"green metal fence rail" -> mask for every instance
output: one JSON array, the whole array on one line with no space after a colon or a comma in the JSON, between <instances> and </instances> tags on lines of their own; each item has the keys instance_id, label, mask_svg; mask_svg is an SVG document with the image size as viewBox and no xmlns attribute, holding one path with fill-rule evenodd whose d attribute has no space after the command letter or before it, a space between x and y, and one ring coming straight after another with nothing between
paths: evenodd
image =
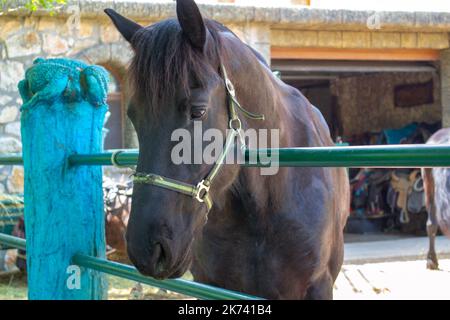
<instances>
[{"instance_id":1,"label":"green metal fence rail","mask_svg":"<svg viewBox=\"0 0 450 320\"><path fill-rule=\"evenodd\" d=\"M0 155L0 165L23 165L23 162L22 155Z\"/></svg>"},{"instance_id":2,"label":"green metal fence rail","mask_svg":"<svg viewBox=\"0 0 450 320\"><path fill-rule=\"evenodd\" d=\"M446 167L450 167L450 145L385 145L381 146L364 146L289 148L258 150L247 150L245 156L246 162L243 166L254 167L261 167L271 165L263 161L266 156L279 160L272 163L284 167L370 167L385 168ZM84 155L80 154L69 156L70 165L112 165L112 156L114 155L116 163L121 166L129 166L136 165L139 153L136 149L132 151L123 151L116 154L112 152ZM6 156L0 156L0 164L21 163L21 158L17 156L12 157Z\"/></svg>"},{"instance_id":3,"label":"green metal fence rail","mask_svg":"<svg viewBox=\"0 0 450 320\"><path fill-rule=\"evenodd\" d=\"M406 168L429 167L450 167L450 145L384 145L382 146L362 146L328 147L289 148L258 150L248 150L246 153L246 162L245 166L257 166L261 167L273 164L277 164L281 167L342 167L353 168L364 167L387 168ZM260 155L267 155L268 157L276 159L273 163L263 162Z\"/></svg>"},{"instance_id":4,"label":"green metal fence rail","mask_svg":"<svg viewBox=\"0 0 450 320\"><path fill-rule=\"evenodd\" d=\"M182 279L157 280L152 278L141 275L134 267L85 255L75 255L72 260L74 264L84 267L131 280L176 292L201 299L212 300L216 299L225 300L257 300L262 299L257 297L236 292L199 283Z\"/></svg>"},{"instance_id":5,"label":"green metal fence rail","mask_svg":"<svg viewBox=\"0 0 450 320\"><path fill-rule=\"evenodd\" d=\"M144 276L137 271L134 267L106 260L84 255L75 255L72 259L73 264L105 273L146 284L160 288L169 290L197 298L209 300L211 299L232 300L257 300L261 298L207 285L182 279L158 280ZM26 241L20 238L3 234L0 233L0 243L14 248L26 250Z\"/></svg>"},{"instance_id":6,"label":"green metal fence rail","mask_svg":"<svg viewBox=\"0 0 450 320\"><path fill-rule=\"evenodd\" d=\"M243 166L254 167L261 167L270 165L270 163L265 163L260 155L266 156L279 161L273 161L273 164L277 164L282 167L369 167L386 168L391 167L395 168L436 167L445 167L450 166L450 145L385 145L381 146L357 146L335 147L291 148L272 149L262 150L247 150L245 156L246 162ZM73 155L68 159L72 165L111 165L112 152L106 152L101 154L85 155ZM118 165L127 166L136 165L138 157L138 151L124 151L115 155L115 160Z\"/></svg>"},{"instance_id":7,"label":"green metal fence rail","mask_svg":"<svg viewBox=\"0 0 450 320\"><path fill-rule=\"evenodd\" d=\"M5 245L9 247L25 250L26 248L26 243L25 239L23 239L16 237L0 233L0 243Z\"/></svg>"},{"instance_id":8,"label":"green metal fence rail","mask_svg":"<svg viewBox=\"0 0 450 320\"><path fill-rule=\"evenodd\" d=\"M129 166L136 165L137 163L139 152L138 150L129 150L125 151L121 151L116 153L110 151L102 153L97 154L81 155L82 154L74 155L69 156L69 165L96 165L107 166L113 164L112 157L114 156L116 163L121 166Z\"/></svg>"}]
</instances>

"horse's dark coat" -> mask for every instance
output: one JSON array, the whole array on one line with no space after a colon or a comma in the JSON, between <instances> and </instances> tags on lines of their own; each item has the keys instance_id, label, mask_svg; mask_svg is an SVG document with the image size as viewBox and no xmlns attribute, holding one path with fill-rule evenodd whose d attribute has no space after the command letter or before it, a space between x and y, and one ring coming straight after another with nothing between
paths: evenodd
<instances>
[{"instance_id":1,"label":"horse's dark coat","mask_svg":"<svg viewBox=\"0 0 450 320\"><path fill-rule=\"evenodd\" d=\"M424 182L425 196L426 206L428 214L427 231L430 243L427 259L427 267L431 269L438 269L438 261L435 249L435 238L439 226L443 233L450 237L450 199L449 195L450 189L450 168L426 168L422 170L422 175ZM427 144L450 144L450 128L445 128L438 131L429 138Z\"/></svg>"},{"instance_id":2,"label":"horse's dark coat","mask_svg":"<svg viewBox=\"0 0 450 320\"><path fill-rule=\"evenodd\" d=\"M127 236L129 257L141 272L159 278L178 277L190 267L195 280L268 298L294 299L309 298L325 299L332 298L332 286L339 272L343 259L343 230L349 210L349 185L346 169L316 168L281 168L276 176L262 176L258 168L243 168L238 165L226 165L212 185L211 193L214 204L206 224L206 207L185 195L148 185L135 185ZM217 128L225 132L228 124L225 85L219 73L219 60L223 62L236 89L239 102L251 111L265 115L266 121L247 120L241 116L244 128L280 129L280 146L329 146L333 144L327 126L318 110L312 106L300 92L276 78L263 60L226 28L215 21L203 20L192 6L196 6L192 0L178 0L178 19L183 22L183 30L176 19L167 20L138 30L130 42L135 52L129 75L134 94L129 114L138 134L140 151L137 171L154 173L190 183L199 182L210 171L211 165L173 165L170 155L174 142L170 141L172 131L178 128L193 130L192 109L204 107L203 128ZM203 49L199 49L202 27L206 35ZM129 22L116 20L119 31Z\"/></svg>"}]
</instances>

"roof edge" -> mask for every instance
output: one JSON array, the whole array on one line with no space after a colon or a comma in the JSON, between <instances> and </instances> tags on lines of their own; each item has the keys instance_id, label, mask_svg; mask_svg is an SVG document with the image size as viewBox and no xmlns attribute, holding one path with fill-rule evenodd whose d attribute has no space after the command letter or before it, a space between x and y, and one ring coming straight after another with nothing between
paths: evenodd
<instances>
[{"instance_id":1,"label":"roof edge","mask_svg":"<svg viewBox=\"0 0 450 320\"><path fill-rule=\"evenodd\" d=\"M219 21L223 23L245 23L249 22L269 24L277 28L295 29L346 30L346 29L368 31L401 31L405 30L427 32L450 32L450 13L444 12L411 12L389 11L357 11L342 9L319 9L304 7L268 7L246 6L231 4L199 4L200 9L205 16ZM148 3L136 2L122 2L118 0L101 0L89 2L81 0L69 0L67 4L57 9L55 14L59 17L67 17L77 12L84 18L107 18L103 12L103 8L111 8L133 19L143 21L157 21L175 16L175 3L159 2ZM50 16L50 12L42 9L32 13L25 9L20 8L4 12L2 16ZM25 0L18 0L14 7L18 8ZM380 29L374 27L373 21L379 22Z\"/></svg>"}]
</instances>

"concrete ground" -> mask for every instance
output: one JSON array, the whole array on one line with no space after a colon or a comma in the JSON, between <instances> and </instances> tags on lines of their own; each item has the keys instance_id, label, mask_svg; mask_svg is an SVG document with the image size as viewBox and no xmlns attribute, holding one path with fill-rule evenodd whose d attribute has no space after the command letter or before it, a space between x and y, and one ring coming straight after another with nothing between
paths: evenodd
<instances>
[{"instance_id":1,"label":"concrete ground","mask_svg":"<svg viewBox=\"0 0 450 320\"><path fill-rule=\"evenodd\" d=\"M428 248L428 239L424 237L415 237L391 236L386 241L386 237L368 236L364 238L360 236L353 239L346 238L344 264L340 274L335 282L334 299L446 299L450 299L450 239L443 237L437 237L436 244L436 249L439 259L439 270L426 270L426 255Z\"/></svg>"},{"instance_id":2,"label":"concrete ground","mask_svg":"<svg viewBox=\"0 0 450 320\"><path fill-rule=\"evenodd\" d=\"M425 259L428 249L429 242L427 237L410 237L391 235L393 236L375 235L355 236L347 236L345 247L344 262L349 264L373 262L399 261L406 260ZM439 235L436 239L436 252L440 258L450 258L450 239Z\"/></svg>"}]
</instances>

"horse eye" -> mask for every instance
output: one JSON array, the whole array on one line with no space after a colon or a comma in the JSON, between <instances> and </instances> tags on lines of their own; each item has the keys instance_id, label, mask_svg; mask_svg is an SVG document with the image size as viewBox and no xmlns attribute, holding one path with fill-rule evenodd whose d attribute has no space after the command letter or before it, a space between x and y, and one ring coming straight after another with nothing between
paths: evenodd
<instances>
[{"instance_id":1,"label":"horse eye","mask_svg":"<svg viewBox=\"0 0 450 320\"><path fill-rule=\"evenodd\" d=\"M191 119L199 119L203 118L206 113L206 107L204 106L193 106L191 110Z\"/></svg>"}]
</instances>

